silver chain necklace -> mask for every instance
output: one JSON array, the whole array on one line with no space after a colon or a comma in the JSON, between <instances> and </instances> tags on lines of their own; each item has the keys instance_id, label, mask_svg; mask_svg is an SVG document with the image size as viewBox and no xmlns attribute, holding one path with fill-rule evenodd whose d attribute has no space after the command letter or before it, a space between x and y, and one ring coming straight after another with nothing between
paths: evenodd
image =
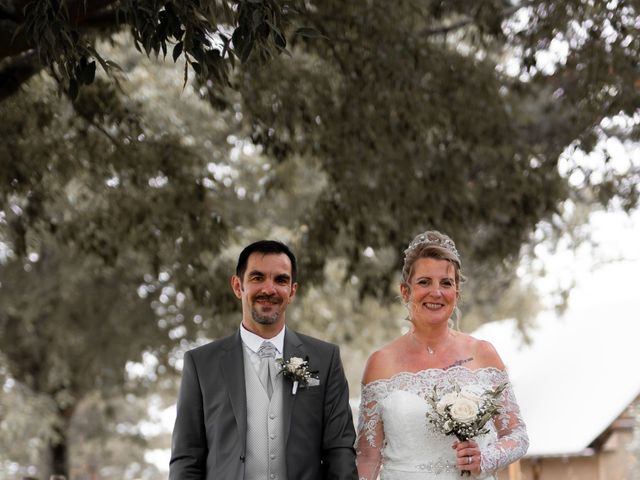
<instances>
[{"instance_id":1,"label":"silver chain necklace","mask_svg":"<svg viewBox=\"0 0 640 480\"><path fill-rule=\"evenodd\" d=\"M418 338L412 330L410 333L411 335L418 344L424 348L429 355L435 355L436 352L435 349L428 345L426 345L420 340ZM447 336L447 339L450 334L450 331Z\"/></svg>"}]
</instances>

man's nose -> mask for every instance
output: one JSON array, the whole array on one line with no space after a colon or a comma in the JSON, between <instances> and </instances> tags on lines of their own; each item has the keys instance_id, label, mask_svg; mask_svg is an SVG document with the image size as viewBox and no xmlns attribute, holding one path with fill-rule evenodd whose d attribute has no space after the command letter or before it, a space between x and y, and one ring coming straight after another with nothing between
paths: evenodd
<instances>
[{"instance_id":1,"label":"man's nose","mask_svg":"<svg viewBox=\"0 0 640 480\"><path fill-rule=\"evenodd\" d=\"M266 279L262 286L262 290L263 292L268 294L272 294L276 292L275 285L274 281L270 279Z\"/></svg>"}]
</instances>

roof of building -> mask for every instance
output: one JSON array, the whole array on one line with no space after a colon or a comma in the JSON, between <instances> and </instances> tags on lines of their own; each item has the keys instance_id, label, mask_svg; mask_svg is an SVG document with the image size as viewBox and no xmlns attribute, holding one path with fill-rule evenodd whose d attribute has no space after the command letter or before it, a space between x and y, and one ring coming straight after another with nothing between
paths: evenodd
<instances>
[{"instance_id":1,"label":"roof of building","mask_svg":"<svg viewBox=\"0 0 640 480\"><path fill-rule=\"evenodd\" d=\"M582 454L593 441L609 427L640 393L639 347L640 337L640 296L635 289L636 281L619 277L613 265L598 271L589 282L589 286L573 291L569 301L569 307L563 316L547 312L538 317L531 344L524 346L513 319L486 324L473 333L475 337L491 341L507 366L530 438L530 446L527 456L569 456Z\"/></svg>"}]
</instances>

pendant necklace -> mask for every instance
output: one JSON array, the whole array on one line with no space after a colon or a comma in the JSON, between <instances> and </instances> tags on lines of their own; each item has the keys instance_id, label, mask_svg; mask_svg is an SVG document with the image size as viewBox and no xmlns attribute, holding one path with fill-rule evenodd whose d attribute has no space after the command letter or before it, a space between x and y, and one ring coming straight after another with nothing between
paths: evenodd
<instances>
[{"instance_id":1,"label":"pendant necklace","mask_svg":"<svg viewBox=\"0 0 640 480\"><path fill-rule=\"evenodd\" d=\"M424 348L429 355L433 355L435 354L435 350L430 346L429 345L425 345L422 341L419 340L413 331L412 330L411 334L414 339L418 344Z\"/></svg>"},{"instance_id":2,"label":"pendant necklace","mask_svg":"<svg viewBox=\"0 0 640 480\"><path fill-rule=\"evenodd\" d=\"M432 356L436 353L435 349L428 345L426 345L420 340L418 338L415 334L415 332L411 331L410 333L416 342L425 349L428 354ZM445 341L441 342L443 344L445 343L446 339L445 337ZM450 331L447 336L447 338L450 334ZM441 346L443 345L438 345Z\"/></svg>"}]
</instances>

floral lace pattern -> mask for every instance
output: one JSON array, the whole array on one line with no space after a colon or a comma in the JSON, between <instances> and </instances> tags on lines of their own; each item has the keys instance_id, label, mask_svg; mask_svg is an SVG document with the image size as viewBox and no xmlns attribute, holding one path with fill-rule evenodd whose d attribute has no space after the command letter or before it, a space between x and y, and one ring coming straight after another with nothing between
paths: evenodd
<instances>
[{"instance_id":1,"label":"floral lace pattern","mask_svg":"<svg viewBox=\"0 0 640 480\"><path fill-rule=\"evenodd\" d=\"M455 438L438 433L425 417L432 407L425 400L434 388L445 389L457 384L478 393L508 381L507 372L494 368L483 368L471 370L463 366L456 366L448 369L429 369L417 372L401 372L388 379L378 380L363 386L356 446L358 457L358 468L361 480L375 480L382 465L381 480L396 480L459 479L459 473L455 466L455 454L451 446ZM492 478L496 471L523 456L528 448L528 436L510 383L501 396L502 411L488 425L490 432L476 438L481 451L481 478Z\"/></svg>"}]
</instances>

